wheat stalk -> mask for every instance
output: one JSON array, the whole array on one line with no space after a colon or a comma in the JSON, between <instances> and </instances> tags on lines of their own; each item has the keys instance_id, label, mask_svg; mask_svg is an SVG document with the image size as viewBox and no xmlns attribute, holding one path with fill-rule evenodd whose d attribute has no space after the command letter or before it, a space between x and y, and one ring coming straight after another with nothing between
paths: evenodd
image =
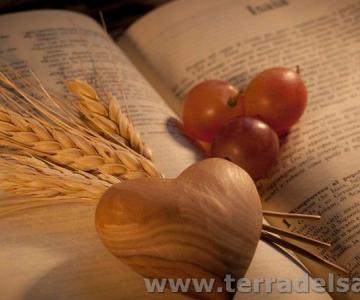
<instances>
[{"instance_id":1,"label":"wheat stalk","mask_svg":"<svg viewBox=\"0 0 360 300\"><path fill-rule=\"evenodd\" d=\"M88 137L81 134L74 129L74 133L69 132L67 129L59 126L52 126L44 121L33 118L26 118L4 107L0 106L0 144L10 145L25 152L34 153L58 164L70 166L75 169L103 174L113 181L109 176L113 176L121 179L125 179L137 177L160 176L159 173L151 162L139 155L134 155L129 149L118 147L100 140L95 137L91 137L91 141Z\"/></svg>"},{"instance_id":2,"label":"wheat stalk","mask_svg":"<svg viewBox=\"0 0 360 300\"><path fill-rule=\"evenodd\" d=\"M92 129L85 126L77 117L76 113L69 116L61 100L48 93L39 80L34 84L29 83L20 77L21 86L17 85L4 74L0 72L0 99L4 100L10 108L0 106L0 146L5 146L5 149L0 148L0 191L6 195L1 194L0 209L0 216L21 210L35 207L67 203L94 203L109 186L120 181L142 177L161 176L151 161L133 150L124 139L120 142L120 134L117 143L107 140ZM144 146L133 137L133 147L138 150L143 149L144 153L149 153ZM128 125L126 129L135 132Z\"/></svg>"},{"instance_id":3,"label":"wheat stalk","mask_svg":"<svg viewBox=\"0 0 360 300\"><path fill-rule=\"evenodd\" d=\"M6 197L2 196L0 203L0 216L31 208L50 205L68 203L79 203L94 204L104 192L111 184L85 172L67 169L31 156L23 156L12 153L2 153L0 156L0 190L13 197Z\"/></svg>"},{"instance_id":4,"label":"wheat stalk","mask_svg":"<svg viewBox=\"0 0 360 300\"><path fill-rule=\"evenodd\" d=\"M134 150L148 159L152 159L152 154L150 149L142 139L140 134L129 119L121 110L119 103L112 95L108 94L107 98L106 105L101 102L99 97L95 90L91 86L84 82L79 80L67 80L65 83L69 90L79 101L78 108L81 113L94 129L108 138L113 140L120 144L126 143Z\"/></svg>"}]
</instances>

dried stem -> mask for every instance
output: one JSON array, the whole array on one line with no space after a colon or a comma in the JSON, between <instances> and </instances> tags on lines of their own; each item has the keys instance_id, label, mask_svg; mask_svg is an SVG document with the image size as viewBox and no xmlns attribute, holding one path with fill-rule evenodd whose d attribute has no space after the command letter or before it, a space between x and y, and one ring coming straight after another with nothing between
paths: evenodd
<instances>
[{"instance_id":1,"label":"dried stem","mask_svg":"<svg viewBox=\"0 0 360 300\"><path fill-rule=\"evenodd\" d=\"M322 216L318 215L300 214L288 213L272 211L263 210L263 215L265 216L272 217L276 217L294 219L301 219L316 220L320 220Z\"/></svg>"},{"instance_id":2,"label":"dried stem","mask_svg":"<svg viewBox=\"0 0 360 300\"><path fill-rule=\"evenodd\" d=\"M295 252L323 265L324 265L337 272L344 275L349 275L349 271L342 267L334 263L329 261L314 253L300 247L288 241L286 241L272 234L262 231L261 235L261 239L268 242L277 244Z\"/></svg>"},{"instance_id":3,"label":"dried stem","mask_svg":"<svg viewBox=\"0 0 360 300\"><path fill-rule=\"evenodd\" d=\"M263 230L281 235L282 236L288 237L311 245L324 248L328 248L331 247L331 244L315 239L286 230L276 227L264 224L263 225Z\"/></svg>"}]
</instances>

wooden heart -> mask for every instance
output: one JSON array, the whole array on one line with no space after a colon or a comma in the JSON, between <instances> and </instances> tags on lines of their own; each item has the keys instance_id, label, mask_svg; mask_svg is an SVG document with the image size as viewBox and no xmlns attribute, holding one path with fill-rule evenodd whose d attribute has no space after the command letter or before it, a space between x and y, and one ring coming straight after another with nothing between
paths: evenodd
<instances>
[{"instance_id":1,"label":"wooden heart","mask_svg":"<svg viewBox=\"0 0 360 300\"><path fill-rule=\"evenodd\" d=\"M189 167L175 179L147 178L123 182L112 186L101 198L96 211L96 228L103 242L110 251L137 272L147 278L215 278L215 290L211 293L197 293L193 290L188 292L198 299L232 299L229 293L219 293L217 288L225 289L224 277L229 273L235 278L243 278L253 256L260 237L262 222L261 204L255 185L247 173L234 164L222 159L212 158L197 163Z\"/></svg>"}]
</instances>

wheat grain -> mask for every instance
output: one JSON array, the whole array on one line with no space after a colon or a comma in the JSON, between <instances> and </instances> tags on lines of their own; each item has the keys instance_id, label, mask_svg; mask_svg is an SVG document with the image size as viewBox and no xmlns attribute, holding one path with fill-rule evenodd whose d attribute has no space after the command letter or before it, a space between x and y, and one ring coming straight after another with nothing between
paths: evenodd
<instances>
[{"instance_id":1,"label":"wheat grain","mask_svg":"<svg viewBox=\"0 0 360 300\"><path fill-rule=\"evenodd\" d=\"M6 108L0 106L0 144L3 142L25 152L34 153L56 163L84 171L102 173L109 176L113 176L121 179L129 177L126 173L136 172L144 177L151 176L161 176L151 162L139 155L135 155L131 150L123 147L117 147L111 143L107 143L94 137L85 136L73 129L73 132L59 126L52 126L44 121L24 117ZM112 182L116 181L113 177Z\"/></svg>"},{"instance_id":2,"label":"wheat grain","mask_svg":"<svg viewBox=\"0 0 360 300\"><path fill-rule=\"evenodd\" d=\"M136 130L129 125L122 125L128 132L129 143L119 135L117 144L104 138L81 121L74 112L68 115L68 110L64 108L63 103L46 91L38 79L35 85L29 84L20 78L21 82L25 84L25 88L18 86L4 74L0 72L0 100L5 101L8 107L0 106L0 145L7 148L0 148L0 217L26 209L57 204L71 203L94 204L108 187L123 180L152 176L161 176L151 161L145 158L149 152L142 143L140 137L133 134ZM130 145L145 156L133 150ZM101 110L101 106L97 106L95 110ZM95 97L88 93L87 97ZM112 116L116 115L112 109ZM122 120L126 118L118 116Z\"/></svg>"},{"instance_id":3,"label":"wheat grain","mask_svg":"<svg viewBox=\"0 0 360 300\"><path fill-rule=\"evenodd\" d=\"M45 152L47 158L52 154L51 158L58 163L66 164L70 164L74 167L89 171L97 170L104 173L102 177L107 177L108 181L113 182L117 181L111 175L127 178L131 176L126 173L136 171L136 178L141 174L148 176L161 176L152 163L145 160L142 156L138 154L126 145L117 145L101 137L94 131L84 127L81 124L74 122L74 114L70 120L63 119L63 115L67 114L61 107L61 101L58 101L49 94L37 79L37 86L27 84L30 90L42 91L49 103L45 105L37 98L32 96L30 92L22 89L0 72L0 82L9 89L0 88L0 95L6 95L7 101L20 109L21 115L4 109L1 113L0 117L4 119L0 126L5 131L9 132L13 131L12 136L2 134L1 144L9 144L12 146L21 146L24 152L37 151L36 154L42 154L38 152ZM21 100L25 100L25 104L30 105L31 110L23 111L16 103ZM49 107L56 107L63 111L61 116ZM33 125L30 131L28 127L29 121ZM28 147L27 143L33 143L33 147ZM30 116L29 118L24 118L23 114ZM19 130L15 129L13 125L18 126ZM92 89L89 89L90 92L96 92ZM51 127L48 122L55 125ZM12 118L8 117L12 112ZM44 138L39 140L37 136ZM75 140L70 138L75 136ZM43 118L47 119L46 123ZM93 97L94 95L87 94ZM39 124L43 126L37 126Z\"/></svg>"},{"instance_id":4,"label":"wheat grain","mask_svg":"<svg viewBox=\"0 0 360 300\"><path fill-rule=\"evenodd\" d=\"M77 203L94 204L104 192L111 184L92 175L79 171L67 169L48 162L43 161L38 158L29 156L22 156L11 153L6 154L2 153L0 156L0 190L12 197L5 197L2 195L0 203L0 216L2 216L26 209L43 206L67 203Z\"/></svg>"},{"instance_id":5,"label":"wheat grain","mask_svg":"<svg viewBox=\"0 0 360 300\"><path fill-rule=\"evenodd\" d=\"M119 103L112 95L108 94L108 97L106 105L101 102L99 97L95 90L91 86L84 82L79 80L67 80L65 83L69 90L79 101L78 109L95 130L120 144L126 143L134 150L145 157L151 160L152 154L150 149L143 141L140 134L133 124L121 110Z\"/></svg>"}]
</instances>

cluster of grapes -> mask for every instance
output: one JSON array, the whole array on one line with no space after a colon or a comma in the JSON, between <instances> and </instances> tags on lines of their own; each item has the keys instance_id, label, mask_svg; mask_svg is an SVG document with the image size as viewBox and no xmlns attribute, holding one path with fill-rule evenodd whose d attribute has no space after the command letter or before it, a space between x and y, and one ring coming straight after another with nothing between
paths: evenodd
<instances>
[{"instance_id":1,"label":"cluster of grapes","mask_svg":"<svg viewBox=\"0 0 360 300\"><path fill-rule=\"evenodd\" d=\"M225 158L237 164L244 169L255 179L262 178L277 160L279 153L279 136L284 135L299 119L305 110L307 99L307 93L305 85L300 76L299 67L296 71L285 68L279 67L264 70L253 78L245 90L239 90L228 82L220 80L209 80L201 83L192 88L185 99L182 115L184 132L191 138L211 144L210 152L211 156Z\"/></svg>"}]
</instances>

